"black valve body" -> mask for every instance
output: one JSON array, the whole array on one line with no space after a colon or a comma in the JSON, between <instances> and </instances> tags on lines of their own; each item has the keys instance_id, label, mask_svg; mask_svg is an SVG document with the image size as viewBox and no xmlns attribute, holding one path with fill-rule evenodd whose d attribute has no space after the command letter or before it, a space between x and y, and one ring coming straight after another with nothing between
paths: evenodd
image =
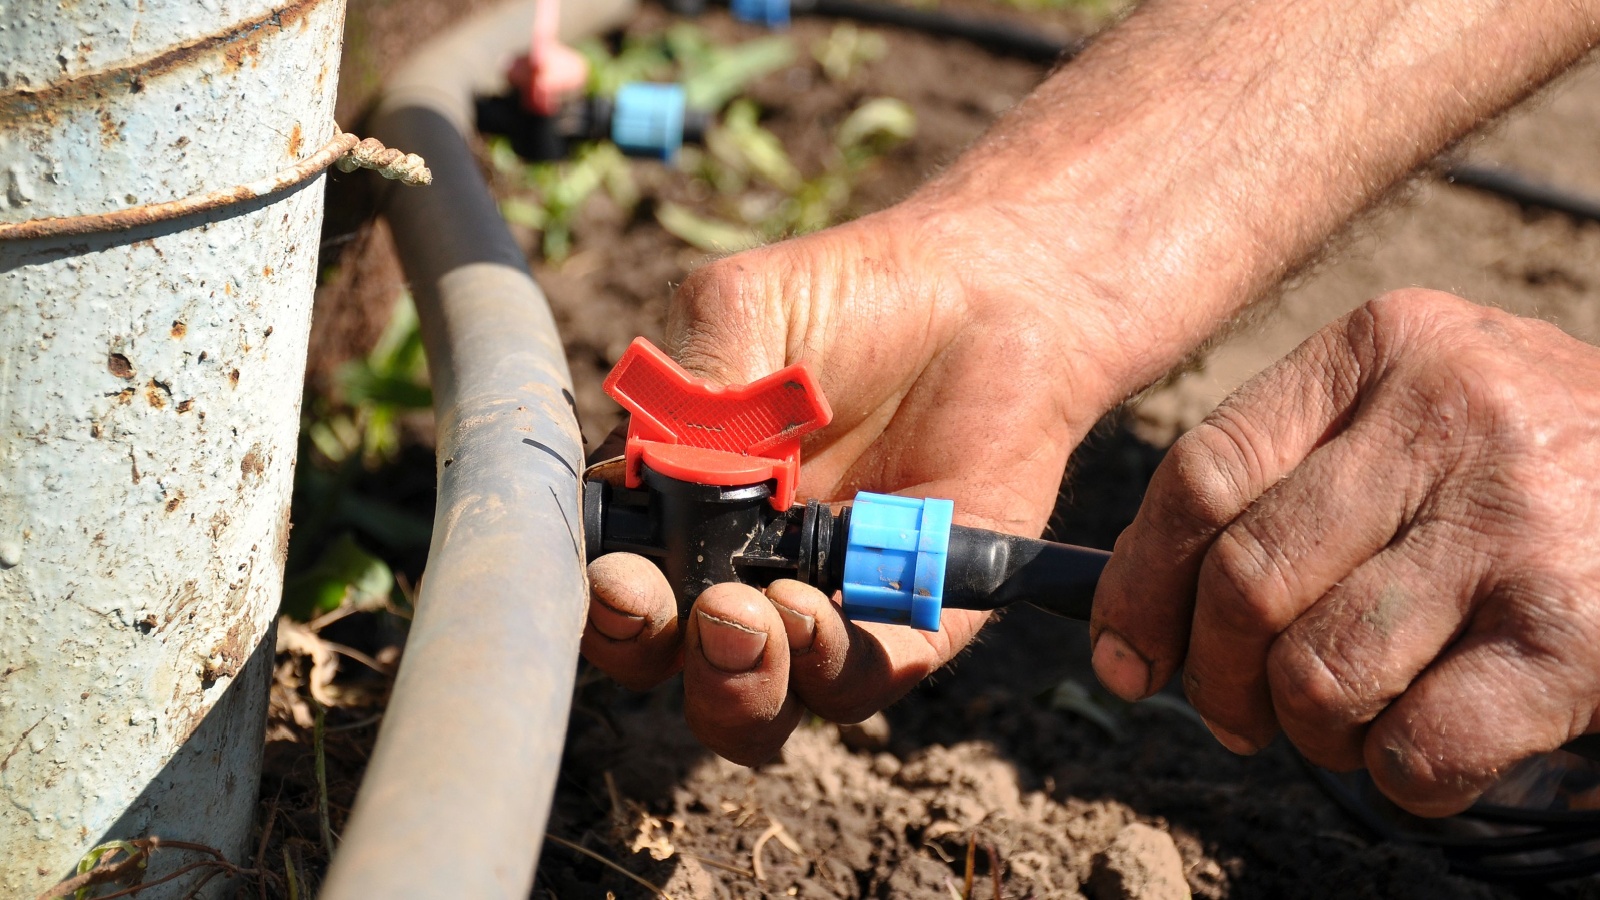
<instances>
[{"instance_id":1,"label":"black valve body","mask_svg":"<svg viewBox=\"0 0 1600 900\"><path fill-rule=\"evenodd\" d=\"M651 558L664 571L684 613L708 586L733 580L762 588L780 578L797 579L830 594L842 588L851 510L835 512L814 500L779 513L770 503L770 483L723 487L686 482L657 473L645 465L642 489L617 488L603 481L589 481L585 488L584 528L589 560L609 552L630 552ZM1109 553L962 526L953 526L948 547L943 607L990 610L1024 600L1058 615L1087 620L1095 587Z\"/></svg>"},{"instance_id":2,"label":"black valve body","mask_svg":"<svg viewBox=\"0 0 1600 900\"><path fill-rule=\"evenodd\" d=\"M547 116L527 110L515 90L496 96L476 97L475 103L478 131L507 137L514 152L529 162L553 162L569 159L576 144L610 138L615 108L614 100L601 96L586 96L567 101L556 114ZM711 115L699 110L685 110L683 139L686 143L701 144L711 123Z\"/></svg>"},{"instance_id":3,"label":"black valve body","mask_svg":"<svg viewBox=\"0 0 1600 900\"><path fill-rule=\"evenodd\" d=\"M770 503L771 482L726 487L686 482L643 467L643 489L617 488L601 480L585 484L584 527L589 561L609 552L631 552L653 559L663 570L684 612L708 586L731 580L762 587L780 578L795 578L830 593L841 585L844 541L847 534L848 509L836 515L815 500L779 513Z\"/></svg>"}]
</instances>

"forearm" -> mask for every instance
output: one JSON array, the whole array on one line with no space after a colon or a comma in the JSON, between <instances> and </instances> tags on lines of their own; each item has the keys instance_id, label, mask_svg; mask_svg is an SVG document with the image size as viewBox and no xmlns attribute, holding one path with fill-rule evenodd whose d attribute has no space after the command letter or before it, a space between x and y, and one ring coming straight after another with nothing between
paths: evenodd
<instances>
[{"instance_id":1,"label":"forearm","mask_svg":"<svg viewBox=\"0 0 1600 900\"><path fill-rule=\"evenodd\" d=\"M1340 226L1452 141L1536 88L1600 39L1600 1L1579 0L1151 0L1050 79L959 161L906 204L932 231L986 244L970 274L976 292L1057 300L1079 328L1104 350L1099 401L1108 404L1159 376L1312 253Z\"/></svg>"}]
</instances>

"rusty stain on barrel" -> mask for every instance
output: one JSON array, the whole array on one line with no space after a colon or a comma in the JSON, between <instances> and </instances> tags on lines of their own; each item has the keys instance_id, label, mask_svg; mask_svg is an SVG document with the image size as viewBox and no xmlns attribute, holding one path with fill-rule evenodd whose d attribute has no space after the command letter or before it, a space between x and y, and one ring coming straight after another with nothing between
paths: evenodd
<instances>
[{"instance_id":1,"label":"rusty stain on barrel","mask_svg":"<svg viewBox=\"0 0 1600 900\"><path fill-rule=\"evenodd\" d=\"M167 74L220 54L236 69L247 57L255 55L260 43L273 31L278 31L298 22L323 3L340 0L302 0L237 24L226 31L173 47L147 59L80 75L37 89L21 89L0 93L0 120L29 118L48 119L53 111L67 105L94 101L117 91L137 93L144 89L144 80Z\"/></svg>"}]
</instances>

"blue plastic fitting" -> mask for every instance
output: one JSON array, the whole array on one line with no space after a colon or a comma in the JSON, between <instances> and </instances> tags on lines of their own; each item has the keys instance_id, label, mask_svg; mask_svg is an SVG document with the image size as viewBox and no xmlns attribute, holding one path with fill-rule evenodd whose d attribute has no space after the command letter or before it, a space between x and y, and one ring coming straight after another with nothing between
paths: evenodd
<instances>
[{"instance_id":1,"label":"blue plastic fitting","mask_svg":"<svg viewBox=\"0 0 1600 900\"><path fill-rule=\"evenodd\" d=\"M686 109L685 91L680 84L630 83L620 87L615 97L611 131L612 140L627 154L655 158L670 162L675 160L683 144Z\"/></svg>"},{"instance_id":2,"label":"blue plastic fitting","mask_svg":"<svg viewBox=\"0 0 1600 900\"><path fill-rule=\"evenodd\" d=\"M940 626L947 557L954 503L945 499L919 499L859 492L851 509L842 591L844 613L853 619L906 625L926 631L937 631Z\"/></svg>"},{"instance_id":3,"label":"blue plastic fitting","mask_svg":"<svg viewBox=\"0 0 1600 900\"><path fill-rule=\"evenodd\" d=\"M783 28L789 25L791 17L790 0L731 0L730 9L733 16L738 20L773 28Z\"/></svg>"}]
</instances>

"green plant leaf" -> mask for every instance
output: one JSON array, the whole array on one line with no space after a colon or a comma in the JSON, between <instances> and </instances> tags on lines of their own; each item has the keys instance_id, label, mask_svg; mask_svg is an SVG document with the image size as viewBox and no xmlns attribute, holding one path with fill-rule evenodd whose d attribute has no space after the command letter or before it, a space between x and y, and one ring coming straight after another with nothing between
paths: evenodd
<instances>
[{"instance_id":1,"label":"green plant leaf","mask_svg":"<svg viewBox=\"0 0 1600 900\"><path fill-rule=\"evenodd\" d=\"M797 55L794 43L788 36L771 36L748 41L729 47L708 45L682 56L672 41L672 35L680 33L675 29L669 32L669 46L673 46L682 71L680 80L684 88L687 104L691 109L716 110L744 91L750 83L765 75L790 65Z\"/></svg>"},{"instance_id":2,"label":"green plant leaf","mask_svg":"<svg viewBox=\"0 0 1600 900\"><path fill-rule=\"evenodd\" d=\"M409 290L403 290L392 309L390 320L366 359L367 363L374 371L388 375L411 377L423 381L427 377L425 355L419 322Z\"/></svg>"},{"instance_id":3,"label":"green plant leaf","mask_svg":"<svg viewBox=\"0 0 1600 900\"><path fill-rule=\"evenodd\" d=\"M656 207L656 218L663 228L692 246L708 252L733 252L759 245L762 239L755 231L729 223L701 217L676 204L664 202Z\"/></svg>"},{"instance_id":4,"label":"green plant leaf","mask_svg":"<svg viewBox=\"0 0 1600 900\"><path fill-rule=\"evenodd\" d=\"M496 171L514 178L522 177L526 164L512 148L509 138L502 135L492 135L485 140L491 165Z\"/></svg>"},{"instance_id":5,"label":"green plant leaf","mask_svg":"<svg viewBox=\"0 0 1600 900\"><path fill-rule=\"evenodd\" d=\"M835 26L826 38L815 41L812 45L812 55L830 81L837 83L849 81L864 65L881 59L887 53L887 44L883 36L877 32L859 28L852 22L842 22Z\"/></svg>"},{"instance_id":6,"label":"green plant leaf","mask_svg":"<svg viewBox=\"0 0 1600 900\"><path fill-rule=\"evenodd\" d=\"M597 39L584 40L575 45L575 49L589 61L590 74L587 87L590 92L604 96L613 96L620 86L628 82L656 80L668 77L671 71L671 61L659 36L628 36L620 52L614 56L609 53L604 43Z\"/></svg>"},{"instance_id":7,"label":"green plant leaf","mask_svg":"<svg viewBox=\"0 0 1600 900\"><path fill-rule=\"evenodd\" d=\"M802 177L785 150L781 142L773 133L758 124L759 110L753 102L741 99L730 104L720 124L708 133L706 139L707 147L720 162L739 173L754 175L788 194L800 189Z\"/></svg>"},{"instance_id":8,"label":"green plant leaf","mask_svg":"<svg viewBox=\"0 0 1600 900\"><path fill-rule=\"evenodd\" d=\"M840 125L835 136L835 145L847 153L862 148L870 148L876 155L898 144L915 136L917 124L915 112L905 103L895 98L879 97L865 102L851 113Z\"/></svg>"},{"instance_id":9,"label":"green plant leaf","mask_svg":"<svg viewBox=\"0 0 1600 900\"><path fill-rule=\"evenodd\" d=\"M549 215L543 206L524 198L512 197L501 201L499 205L501 216L509 223L535 230L542 230L548 221Z\"/></svg>"},{"instance_id":10,"label":"green plant leaf","mask_svg":"<svg viewBox=\"0 0 1600 900\"><path fill-rule=\"evenodd\" d=\"M311 423L307 429L307 433L314 447L328 459L336 463L342 462L363 445L362 435L348 415L337 414Z\"/></svg>"},{"instance_id":11,"label":"green plant leaf","mask_svg":"<svg viewBox=\"0 0 1600 900\"><path fill-rule=\"evenodd\" d=\"M789 230L795 233L802 234L828 227L836 222L840 212L848 203L853 191L853 184L844 174L830 172L808 181L795 193L789 215Z\"/></svg>"},{"instance_id":12,"label":"green plant leaf","mask_svg":"<svg viewBox=\"0 0 1600 900\"><path fill-rule=\"evenodd\" d=\"M408 376L392 373L376 371L369 366L354 362L341 368L339 380L346 399L355 404L370 404L393 407L400 409L426 409L432 406L431 388Z\"/></svg>"},{"instance_id":13,"label":"green plant leaf","mask_svg":"<svg viewBox=\"0 0 1600 900\"><path fill-rule=\"evenodd\" d=\"M92 871L106 854L113 851L121 852L130 858L139 857L138 868L145 869L147 861L139 847L131 842L123 840L114 840L97 846L86 852L80 859L76 868L76 874L82 875ZM85 885L74 892L74 900L84 900L94 888L92 885Z\"/></svg>"},{"instance_id":14,"label":"green plant leaf","mask_svg":"<svg viewBox=\"0 0 1600 900\"><path fill-rule=\"evenodd\" d=\"M570 227L566 222L550 224L544 231L541 246L541 251L544 257L551 263L561 263L571 254L572 246L572 237Z\"/></svg>"},{"instance_id":15,"label":"green plant leaf","mask_svg":"<svg viewBox=\"0 0 1600 900\"><path fill-rule=\"evenodd\" d=\"M336 537L313 567L285 582L281 613L299 621L306 621L347 604L363 610L384 608L394 584L393 573L385 562L361 548L349 533L343 533Z\"/></svg>"},{"instance_id":16,"label":"green plant leaf","mask_svg":"<svg viewBox=\"0 0 1600 900\"><path fill-rule=\"evenodd\" d=\"M1052 709L1071 712L1089 721L1103 729L1109 737L1116 739L1121 736L1121 727L1116 717L1108 710L1095 702L1089 690L1082 684L1075 680L1069 679L1062 682L1051 692L1048 703Z\"/></svg>"}]
</instances>

